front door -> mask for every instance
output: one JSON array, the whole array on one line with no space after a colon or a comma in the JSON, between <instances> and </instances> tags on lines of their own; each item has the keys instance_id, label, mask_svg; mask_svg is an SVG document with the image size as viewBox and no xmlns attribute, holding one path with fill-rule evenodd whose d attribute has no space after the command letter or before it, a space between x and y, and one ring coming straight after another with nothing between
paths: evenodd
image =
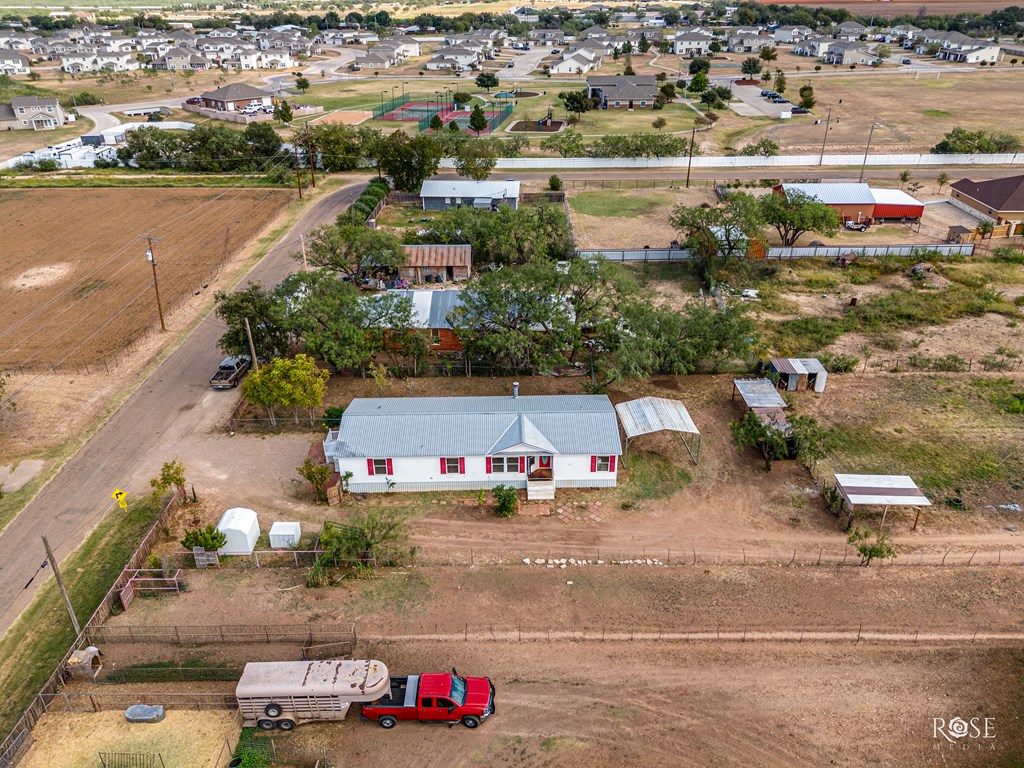
<instances>
[{"instance_id":1,"label":"front door","mask_svg":"<svg viewBox=\"0 0 1024 768\"><path fill-rule=\"evenodd\" d=\"M553 478L552 455L538 455L529 458L529 466L528 479L535 480L549 480Z\"/></svg>"}]
</instances>

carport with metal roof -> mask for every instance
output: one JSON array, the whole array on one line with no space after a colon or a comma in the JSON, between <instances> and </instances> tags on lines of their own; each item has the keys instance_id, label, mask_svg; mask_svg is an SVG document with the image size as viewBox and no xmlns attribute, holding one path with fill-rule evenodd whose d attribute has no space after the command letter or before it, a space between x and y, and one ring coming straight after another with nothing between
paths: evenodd
<instances>
[{"instance_id":1,"label":"carport with metal roof","mask_svg":"<svg viewBox=\"0 0 1024 768\"><path fill-rule=\"evenodd\" d=\"M912 530L915 530L919 519L921 507L931 506L931 502L918 487L911 477L903 475L881 475L835 474L836 489L849 508L848 524L852 523L853 515L857 508L868 506L883 506L883 515L880 527L884 525L885 517L890 506L909 506L918 508Z\"/></svg>"},{"instance_id":2,"label":"carport with metal roof","mask_svg":"<svg viewBox=\"0 0 1024 768\"><path fill-rule=\"evenodd\" d=\"M645 397L615 405L615 409L626 435L623 457L623 464L627 461L629 444L638 437L662 431L671 431L681 433L681 440L695 464L699 463L701 444L701 435L685 406L680 401L657 397Z\"/></svg>"}]
</instances>

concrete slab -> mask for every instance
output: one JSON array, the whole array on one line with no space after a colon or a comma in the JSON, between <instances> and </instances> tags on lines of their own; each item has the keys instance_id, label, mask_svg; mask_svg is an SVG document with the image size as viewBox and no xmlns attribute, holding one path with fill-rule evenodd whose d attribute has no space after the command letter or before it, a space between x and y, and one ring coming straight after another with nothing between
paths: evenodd
<instances>
[{"instance_id":1,"label":"concrete slab","mask_svg":"<svg viewBox=\"0 0 1024 768\"><path fill-rule=\"evenodd\" d=\"M0 487L5 492L13 492L21 489L28 482L37 475L44 465L44 461L34 459L21 462L15 465L0 466Z\"/></svg>"}]
</instances>

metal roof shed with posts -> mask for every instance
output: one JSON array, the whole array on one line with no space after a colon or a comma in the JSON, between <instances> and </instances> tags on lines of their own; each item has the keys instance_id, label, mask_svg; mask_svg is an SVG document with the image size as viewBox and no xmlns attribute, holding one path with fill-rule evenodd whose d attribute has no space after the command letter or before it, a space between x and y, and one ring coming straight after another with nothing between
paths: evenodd
<instances>
[{"instance_id":1,"label":"metal roof shed with posts","mask_svg":"<svg viewBox=\"0 0 1024 768\"><path fill-rule=\"evenodd\" d=\"M630 443L637 437L661 431L672 431L682 433L682 442L696 465L699 461L701 442L701 435L684 405L679 401L656 397L646 397L617 404L615 408L626 435L623 463L625 463Z\"/></svg>"},{"instance_id":2,"label":"metal roof shed with posts","mask_svg":"<svg viewBox=\"0 0 1024 768\"><path fill-rule=\"evenodd\" d=\"M889 506L901 506L922 507L931 506L929 499L923 494L911 477L903 475L879 475L835 474L836 488L842 498L849 506L850 510L849 518L851 522L853 514L858 507L869 506L884 506L882 526ZM919 508L913 525L915 530L920 513Z\"/></svg>"},{"instance_id":3,"label":"metal roof shed with posts","mask_svg":"<svg viewBox=\"0 0 1024 768\"><path fill-rule=\"evenodd\" d=\"M769 363L770 369L779 375L779 385L783 390L793 391L799 389L812 389L819 393L824 391L827 377L827 371L817 358L806 359L794 358L772 358Z\"/></svg>"},{"instance_id":4,"label":"metal roof shed with posts","mask_svg":"<svg viewBox=\"0 0 1024 768\"><path fill-rule=\"evenodd\" d=\"M784 411L789 406L779 393L770 379L738 379L733 381L734 388L731 399L735 399L736 392L740 394L748 410L756 414L766 426L789 430L789 423Z\"/></svg>"}]
</instances>

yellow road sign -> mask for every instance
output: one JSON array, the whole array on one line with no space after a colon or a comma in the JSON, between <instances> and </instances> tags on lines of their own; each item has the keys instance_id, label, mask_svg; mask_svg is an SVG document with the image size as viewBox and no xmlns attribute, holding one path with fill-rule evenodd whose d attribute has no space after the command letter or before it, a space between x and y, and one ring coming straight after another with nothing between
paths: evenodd
<instances>
[{"instance_id":1,"label":"yellow road sign","mask_svg":"<svg viewBox=\"0 0 1024 768\"><path fill-rule=\"evenodd\" d=\"M115 489L113 493L111 494L112 498L120 502L122 502L126 497L126 492L120 489Z\"/></svg>"},{"instance_id":2,"label":"yellow road sign","mask_svg":"<svg viewBox=\"0 0 1024 768\"><path fill-rule=\"evenodd\" d=\"M128 504L125 500L121 500L117 503L121 509L126 509L128 508Z\"/></svg>"}]
</instances>

